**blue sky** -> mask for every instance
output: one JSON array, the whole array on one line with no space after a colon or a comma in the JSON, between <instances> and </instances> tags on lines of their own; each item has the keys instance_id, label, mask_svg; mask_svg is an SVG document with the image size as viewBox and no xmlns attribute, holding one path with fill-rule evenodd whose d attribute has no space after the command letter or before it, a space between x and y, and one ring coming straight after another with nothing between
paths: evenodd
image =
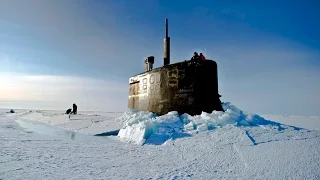
<instances>
[{"instance_id":1,"label":"blue sky","mask_svg":"<svg viewBox=\"0 0 320 180\"><path fill-rule=\"evenodd\" d=\"M169 35L171 39L171 63L189 59L194 51L206 51L207 58L213 59L218 63L219 79L219 89L223 101L228 101L246 111L262 114L279 114L320 115L320 51L320 14L317 8L320 4L316 1L240 1L222 1L200 0L196 1L160 0L93 0L87 1L43 0L1 0L0 5L0 81L0 107L67 109L75 101L82 109L95 110L122 111L127 107L128 77L143 71L143 59L152 54L156 59L155 67L162 66L163 52L164 24L165 17L169 19Z\"/></svg>"}]
</instances>

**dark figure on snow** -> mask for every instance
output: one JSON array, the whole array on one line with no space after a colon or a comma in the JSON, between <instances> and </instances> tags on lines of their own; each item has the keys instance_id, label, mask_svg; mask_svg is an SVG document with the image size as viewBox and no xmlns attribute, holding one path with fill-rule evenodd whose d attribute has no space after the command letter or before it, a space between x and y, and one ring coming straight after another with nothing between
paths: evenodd
<instances>
[{"instance_id":1,"label":"dark figure on snow","mask_svg":"<svg viewBox=\"0 0 320 180\"><path fill-rule=\"evenodd\" d=\"M75 114L77 114L77 106L74 102L73 106L73 110L72 113Z\"/></svg>"},{"instance_id":2,"label":"dark figure on snow","mask_svg":"<svg viewBox=\"0 0 320 180\"><path fill-rule=\"evenodd\" d=\"M65 114L70 114L72 110L73 109L68 109Z\"/></svg>"},{"instance_id":3,"label":"dark figure on snow","mask_svg":"<svg viewBox=\"0 0 320 180\"><path fill-rule=\"evenodd\" d=\"M199 60L200 58L200 57L197 52L194 52L194 54L192 58L190 59L193 60Z\"/></svg>"}]
</instances>

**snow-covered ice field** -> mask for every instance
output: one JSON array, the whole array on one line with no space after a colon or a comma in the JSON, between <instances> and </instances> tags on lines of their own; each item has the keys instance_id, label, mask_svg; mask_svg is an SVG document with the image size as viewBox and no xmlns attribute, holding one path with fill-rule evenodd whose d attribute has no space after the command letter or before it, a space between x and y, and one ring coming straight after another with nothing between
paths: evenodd
<instances>
[{"instance_id":1,"label":"snow-covered ice field","mask_svg":"<svg viewBox=\"0 0 320 180\"><path fill-rule=\"evenodd\" d=\"M70 117L62 111L18 110L14 113L9 113L6 109L0 110L0 179L320 179L320 144L319 117L312 117L305 121L312 121L312 128L306 128L305 124L291 116L264 115L262 119L259 115L245 113L229 103L224 103L225 112L204 113L198 116L192 116L186 115L178 116L176 112L171 112L166 115L158 117L151 113L128 110L124 113L88 112L81 111ZM113 132L120 129L118 136L92 136L106 132ZM303 120L303 116L298 118Z\"/></svg>"},{"instance_id":2,"label":"snow-covered ice field","mask_svg":"<svg viewBox=\"0 0 320 180\"><path fill-rule=\"evenodd\" d=\"M320 116L305 116L287 115L260 115L264 118L267 119L271 119L274 121L295 126L302 127L307 129L318 130L320 131Z\"/></svg>"}]
</instances>

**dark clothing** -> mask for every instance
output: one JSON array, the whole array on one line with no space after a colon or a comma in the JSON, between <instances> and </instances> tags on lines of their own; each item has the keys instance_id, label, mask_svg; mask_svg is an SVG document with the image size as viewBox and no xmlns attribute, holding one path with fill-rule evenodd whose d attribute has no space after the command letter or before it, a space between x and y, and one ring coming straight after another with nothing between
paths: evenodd
<instances>
[{"instance_id":1,"label":"dark clothing","mask_svg":"<svg viewBox=\"0 0 320 180\"><path fill-rule=\"evenodd\" d=\"M71 109L68 109L65 114L70 114L71 113Z\"/></svg>"},{"instance_id":2,"label":"dark clothing","mask_svg":"<svg viewBox=\"0 0 320 180\"><path fill-rule=\"evenodd\" d=\"M196 54L190 59L193 60L199 60L200 58L198 54Z\"/></svg>"},{"instance_id":3,"label":"dark clothing","mask_svg":"<svg viewBox=\"0 0 320 180\"><path fill-rule=\"evenodd\" d=\"M72 111L73 114L77 114L77 105L75 104L73 104L73 113Z\"/></svg>"}]
</instances>

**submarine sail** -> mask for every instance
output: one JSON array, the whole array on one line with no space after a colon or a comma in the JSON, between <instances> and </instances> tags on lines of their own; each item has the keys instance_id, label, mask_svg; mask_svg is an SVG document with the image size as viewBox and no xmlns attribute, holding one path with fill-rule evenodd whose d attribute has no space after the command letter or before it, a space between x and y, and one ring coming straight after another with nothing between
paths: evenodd
<instances>
[{"instance_id":1,"label":"submarine sail","mask_svg":"<svg viewBox=\"0 0 320 180\"><path fill-rule=\"evenodd\" d=\"M129 78L129 86L128 107L133 109L152 112L161 115L166 114L171 111L176 111L180 114L186 113L192 115L202 114L202 112L223 111L218 90L218 76L217 63L212 60L186 60L178 63L170 64L170 38L168 35L168 20L166 19L164 46L164 66L153 69L154 58L152 55L145 60L146 66L146 71Z\"/></svg>"}]
</instances>

